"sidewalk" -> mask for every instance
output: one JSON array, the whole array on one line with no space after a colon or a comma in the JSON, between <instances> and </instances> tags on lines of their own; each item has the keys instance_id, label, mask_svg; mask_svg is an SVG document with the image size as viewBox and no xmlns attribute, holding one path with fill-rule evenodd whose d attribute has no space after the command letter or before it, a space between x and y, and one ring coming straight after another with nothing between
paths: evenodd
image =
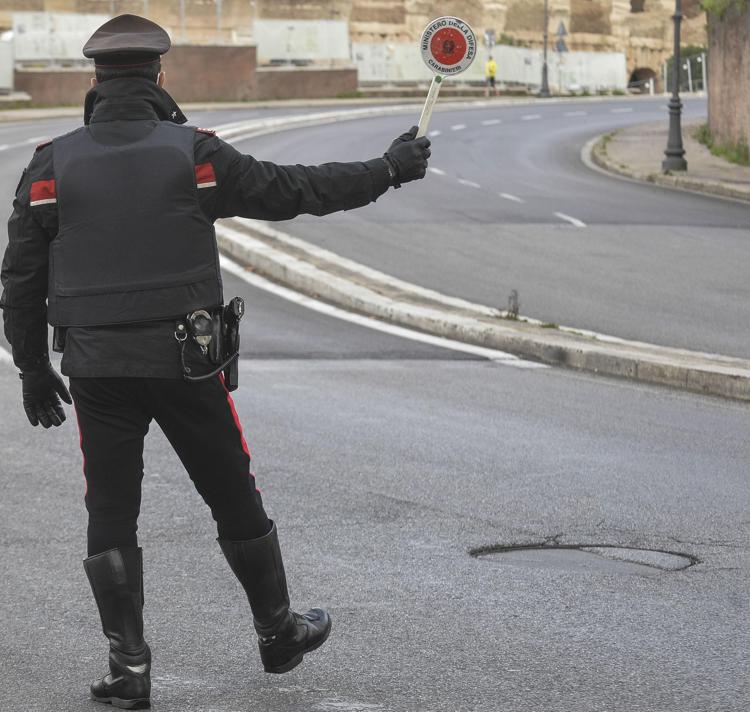
<instances>
[{"instance_id":1,"label":"sidewalk","mask_svg":"<svg viewBox=\"0 0 750 712\"><path fill-rule=\"evenodd\" d=\"M704 121L683 123L683 142L689 169L684 173L663 174L661 164L667 143L668 125L667 120L654 124L639 125L604 135L594 142L591 151L591 160L602 169L637 180L725 197L750 201L750 167L734 164L714 155L694 138L694 132Z\"/></svg>"}]
</instances>

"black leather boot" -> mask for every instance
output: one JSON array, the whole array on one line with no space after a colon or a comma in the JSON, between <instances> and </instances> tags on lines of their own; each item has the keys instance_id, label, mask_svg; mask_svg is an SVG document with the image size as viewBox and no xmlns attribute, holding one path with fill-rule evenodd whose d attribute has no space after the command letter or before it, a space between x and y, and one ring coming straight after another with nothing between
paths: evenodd
<instances>
[{"instance_id":1,"label":"black leather boot","mask_svg":"<svg viewBox=\"0 0 750 712\"><path fill-rule=\"evenodd\" d=\"M143 594L142 553L140 548L132 547L112 549L84 560L84 568L89 579L100 614L103 631L110 643L109 663L110 673L91 685L91 698L96 701L111 704L116 707L126 709L142 709L150 706L150 674L151 652L143 637Z\"/></svg>"},{"instance_id":2,"label":"black leather boot","mask_svg":"<svg viewBox=\"0 0 750 712\"><path fill-rule=\"evenodd\" d=\"M328 638L331 628L331 619L325 610L315 608L304 614L298 614L291 610L285 575L278 541L276 525L272 521L272 527L269 533L260 538L244 541L217 540L233 571L246 591L253 615L255 628L257 633L261 658L265 671L271 673L286 673L302 662L304 654L320 647Z\"/></svg>"}]
</instances>

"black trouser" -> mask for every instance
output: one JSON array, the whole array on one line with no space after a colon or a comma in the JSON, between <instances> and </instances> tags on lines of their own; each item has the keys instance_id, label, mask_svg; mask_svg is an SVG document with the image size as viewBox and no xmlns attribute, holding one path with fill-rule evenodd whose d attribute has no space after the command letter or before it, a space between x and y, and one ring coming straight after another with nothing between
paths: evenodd
<instances>
[{"instance_id":1,"label":"black trouser","mask_svg":"<svg viewBox=\"0 0 750 712\"><path fill-rule=\"evenodd\" d=\"M191 383L176 379L134 378L71 378L70 383L79 425L87 486L85 501L89 515L88 536L88 555L92 556L112 548L137 546L137 521L140 510L144 439L152 419L157 422L181 460L198 491L210 508L221 539L245 540L264 536L271 528L251 469L250 456L233 402L220 376L203 382Z\"/></svg>"}]
</instances>

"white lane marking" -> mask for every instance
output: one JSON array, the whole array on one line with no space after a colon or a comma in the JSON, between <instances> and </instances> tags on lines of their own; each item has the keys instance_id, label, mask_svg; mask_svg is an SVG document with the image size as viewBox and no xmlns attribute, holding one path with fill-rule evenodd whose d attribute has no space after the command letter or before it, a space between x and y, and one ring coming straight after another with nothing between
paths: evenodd
<instances>
[{"instance_id":1,"label":"white lane marking","mask_svg":"<svg viewBox=\"0 0 750 712\"><path fill-rule=\"evenodd\" d=\"M565 111L564 116L569 117L575 117L588 115L586 111L569 111L571 112L566 112Z\"/></svg>"},{"instance_id":2,"label":"white lane marking","mask_svg":"<svg viewBox=\"0 0 750 712\"><path fill-rule=\"evenodd\" d=\"M487 119L489 120L485 120L481 121L481 124L485 126L496 125L502 123L502 119Z\"/></svg>"},{"instance_id":3,"label":"white lane marking","mask_svg":"<svg viewBox=\"0 0 750 712\"><path fill-rule=\"evenodd\" d=\"M428 133L429 138L430 137L436 137L440 135L441 135L442 132L439 130L433 130Z\"/></svg>"},{"instance_id":4,"label":"white lane marking","mask_svg":"<svg viewBox=\"0 0 750 712\"><path fill-rule=\"evenodd\" d=\"M462 185L464 185L470 187L476 188L480 188L481 187L478 183L468 180L460 178L459 177L458 182Z\"/></svg>"},{"instance_id":5,"label":"white lane marking","mask_svg":"<svg viewBox=\"0 0 750 712\"><path fill-rule=\"evenodd\" d=\"M243 269L240 265L222 255L220 259L222 268L251 285L316 312L378 331L403 338L451 350L478 356L489 360L518 368L532 369L549 368L547 365L525 360L509 353L464 343L411 330L347 311L304 295L272 282L256 274Z\"/></svg>"},{"instance_id":6,"label":"white lane marking","mask_svg":"<svg viewBox=\"0 0 750 712\"><path fill-rule=\"evenodd\" d=\"M525 201L521 198L511 194L507 193L500 193L499 196L504 199L514 202L519 203L524 203Z\"/></svg>"},{"instance_id":7,"label":"white lane marking","mask_svg":"<svg viewBox=\"0 0 750 712\"><path fill-rule=\"evenodd\" d=\"M11 354L8 350L1 346L0 347L0 363L4 363L13 366L13 362Z\"/></svg>"},{"instance_id":8,"label":"white lane marking","mask_svg":"<svg viewBox=\"0 0 750 712\"><path fill-rule=\"evenodd\" d=\"M452 126L451 125L451 130L455 131L462 130L466 128L466 124L457 124Z\"/></svg>"},{"instance_id":9,"label":"white lane marking","mask_svg":"<svg viewBox=\"0 0 750 712\"><path fill-rule=\"evenodd\" d=\"M428 170L434 174L443 176L447 174L445 171L435 167L429 167Z\"/></svg>"},{"instance_id":10,"label":"white lane marking","mask_svg":"<svg viewBox=\"0 0 750 712\"><path fill-rule=\"evenodd\" d=\"M617 108L609 110L611 111L609 112L615 114L624 113L629 113L634 111L634 109L632 108Z\"/></svg>"},{"instance_id":11,"label":"white lane marking","mask_svg":"<svg viewBox=\"0 0 750 712\"><path fill-rule=\"evenodd\" d=\"M48 137L44 136L37 136L35 137L27 138L22 144L18 144L16 145L31 144L37 144L44 140L48 139Z\"/></svg>"},{"instance_id":12,"label":"white lane marking","mask_svg":"<svg viewBox=\"0 0 750 712\"><path fill-rule=\"evenodd\" d=\"M0 151L2 151L6 150L11 147L7 144L2 144L4 145L0 145Z\"/></svg>"},{"instance_id":13,"label":"white lane marking","mask_svg":"<svg viewBox=\"0 0 750 712\"><path fill-rule=\"evenodd\" d=\"M587 226L583 221L560 212L556 212L555 216L561 219L570 223L576 227L583 228Z\"/></svg>"},{"instance_id":14,"label":"white lane marking","mask_svg":"<svg viewBox=\"0 0 750 712\"><path fill-rule=\"evenodd\" d=\"M523 121L528 121L540 119L542 118L541 115L537 114L531 114L529 115L525 115L521 117L522 122Z\"/></svg>"}]
</instances>

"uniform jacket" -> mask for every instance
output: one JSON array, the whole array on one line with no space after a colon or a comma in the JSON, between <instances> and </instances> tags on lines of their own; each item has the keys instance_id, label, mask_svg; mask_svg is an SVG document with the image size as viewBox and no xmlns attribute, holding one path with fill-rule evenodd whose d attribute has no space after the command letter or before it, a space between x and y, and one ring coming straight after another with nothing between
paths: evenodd
<instances>
[{"instance_id":1,"label":"uniform jacket","mask_svg":"<svg viewBox=\"0 0 750 712\"><path fill-rule=\"evenodd\" d=\"M200 207L210 222L223 217L239 216L267 220L287 220L301 214L322 215L363 206L377 199L391 185L386 164L380 157L366 162L329 163L318 166L284 166L257 160L240 152L208 131L196 131L194 143L196 182L204 184L198 192ZM52 142L39 146L19 182L8 227L9 240L2 266L2 307L5 334L12 347L14 361L21 370L29 370L47 360L47 296L50 247L58 233L58 210L54 179L54 148ZM61 370L67 375L77 377L135 376L176 378L182 376L172 335L173 320L108 327L69 328ZM84 122L95 139L107 145L129 143L145 137L157 121L186 122L184 115L165 91L146 79L129 78L106 81L90 91L86 98Z\"/></svg>"}]
</instances>

